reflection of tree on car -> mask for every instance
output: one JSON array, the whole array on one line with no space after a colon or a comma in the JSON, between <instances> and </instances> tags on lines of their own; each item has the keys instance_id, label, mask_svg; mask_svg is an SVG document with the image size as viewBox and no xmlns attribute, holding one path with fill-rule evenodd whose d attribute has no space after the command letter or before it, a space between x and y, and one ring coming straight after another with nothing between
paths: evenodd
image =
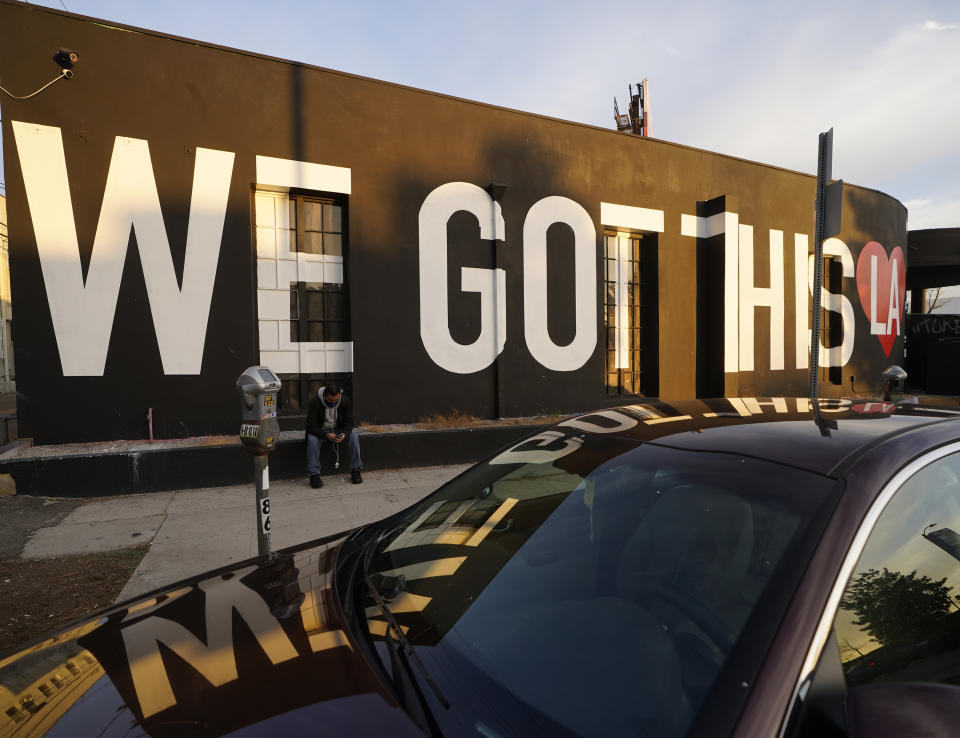
<instances>
[{"instance_id":1,"label":"reflection of tree on car","mask_svg":"<svg viewBox=\"0 0 960 738\"><path fill-rule=\"evenodd\" d=\"M882 646L895 646L920 641L936 630L953 605L950 594L952 587L945 585L946 578L934 581L927 576L917 576L916 570L907 575L884 568L882 572L875 569L870 569L857 575L848 586L840 603L841 608L853 611L860 618L853 622Z\"/></svg>"}]
</instances>

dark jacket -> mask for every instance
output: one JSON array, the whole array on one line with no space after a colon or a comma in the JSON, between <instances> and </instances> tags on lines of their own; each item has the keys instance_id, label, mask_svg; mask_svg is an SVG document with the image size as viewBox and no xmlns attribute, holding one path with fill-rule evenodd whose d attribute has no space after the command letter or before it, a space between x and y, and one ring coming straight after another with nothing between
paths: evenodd
<instances>
[{"instance_id":1,"label":"dark jacket","mask_svg":"<svg viewBox=\"0 0 960 738\"><path fill-rule=\"evenodd\" d=\"M324 432L322 428L324 423L325 405L321 395L322 389L311 401L308 409L306 425L306 433L322 438ZM336 425L332 432L348 436L353 429L354 423L352 404L349 397L341 391L341 398L336 411Z\"/></svg>"}]
</instances>

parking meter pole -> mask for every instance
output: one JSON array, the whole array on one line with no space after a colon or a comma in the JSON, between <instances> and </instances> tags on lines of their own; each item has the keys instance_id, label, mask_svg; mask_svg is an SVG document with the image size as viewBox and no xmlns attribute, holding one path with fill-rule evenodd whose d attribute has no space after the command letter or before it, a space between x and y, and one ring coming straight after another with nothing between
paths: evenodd
<instances>
[{"instance_id":1,"label":"parking meter pole","mask_svg":"<svg viewBox=\"0 0 960 738\"><path fill-rule=\"evenodd\" d=\"M259 556L269 556L271 552L271 530L269 484L269 471L268 454L254 456L254 460L258 531L257 529L258 552Z\"/></svg>"},{"instance_id":2,"label":"parking meter pole","mask_svg":"<svg viewBox=\"0 0 960 738\"><path fill-rule=\"evenodd\" d=\"M240 395L241 424L239 437L242 444L254 457L254 467L257 513L257 530L258 552L261 556L271 556L271 539L268 453L276 447L280 432L277 416L277 410L281 381L272 370L265 366L253 366L247 368L237 380L236 385Z\"/></svg>"}]
</instances>

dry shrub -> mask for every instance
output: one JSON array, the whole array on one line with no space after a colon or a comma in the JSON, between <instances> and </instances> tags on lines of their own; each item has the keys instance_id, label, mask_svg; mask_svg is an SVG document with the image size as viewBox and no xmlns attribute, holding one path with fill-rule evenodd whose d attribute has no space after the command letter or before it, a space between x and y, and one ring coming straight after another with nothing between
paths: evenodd
<instances>
[{"instance_id":1,"label":"dry shrub","mask_svg":"<svg viewBox=\"0 0 960 738\"><path fill-rule=\"evenodd\" d=\"M465 414L457 409L453 409L447 414L435 414L418 420L414 425L418 429L447 429L482 426L489 424L491 421L484 420L472 415Z\"/></svg>"},{"instance_id":2,"label":"dry shrub","mask_svg":"<svg viewBox=\"0 0 960 738\"><path fill-rule=\"evenodd\" d=\"M555 414L494 419L483 419L454 409L445 414L437 413L420 419L412 424L368 424L361 421L356 425L365 432L373 434L422 430L455 429L478 427L511 426L545 425L555 423L571 416L567 414Z\"/></svg>"}]
</instances>

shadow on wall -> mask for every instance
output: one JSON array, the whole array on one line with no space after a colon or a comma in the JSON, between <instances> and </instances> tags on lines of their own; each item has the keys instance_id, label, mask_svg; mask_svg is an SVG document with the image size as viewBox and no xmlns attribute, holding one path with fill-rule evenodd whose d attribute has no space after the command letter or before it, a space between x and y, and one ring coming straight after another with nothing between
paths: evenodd
<instances>
[{"instance_id":1,"label":"shadow on wall","mask_svg":"<svg viewBox=\"0 0 960 738\"><path fill-rule=\"evenodd\" d=\"M374 225L359 221L352 247L351 304L353 315L356 365L355 380L358 413L372 422L411 422L426 416L454 411L483 418L555 412L563 403L562 388L573 381L544 370L529 354L523 336L523 222L529 207L544 196L562 194L585 204L583 193L566 191L549 151L530 134L489 140L466 124L447 158L438 158L434 147L418 148L419 163L383 169L374 195L364 184L356 183L352 219L372 218ZM500 267L506 271L506 344L502 355L490 367L468 374L455 374L437 366L426 352L420 334L419 213L424 200L436 187L461 180L485 189L492 183L507 185L501 203L507 236L500 248ZM467 346L481 335L481 295L461 290L461 268L493 269L496 259L493 242L480 239L480 225L472 213L457 212L448 220L447 291L450 335L456 342ZM574 282L572 229L557 223L548 230L548 295L550 336L561 346L573 340L575 320L572 295ZM382 399L373 407L363 402L363 387L394 386L415 391L376 392ZM385 308L395 316L388 336L381 328ZM599 365L596 369L598 386L602 380Z\"/></svg>"}]
</instances>

